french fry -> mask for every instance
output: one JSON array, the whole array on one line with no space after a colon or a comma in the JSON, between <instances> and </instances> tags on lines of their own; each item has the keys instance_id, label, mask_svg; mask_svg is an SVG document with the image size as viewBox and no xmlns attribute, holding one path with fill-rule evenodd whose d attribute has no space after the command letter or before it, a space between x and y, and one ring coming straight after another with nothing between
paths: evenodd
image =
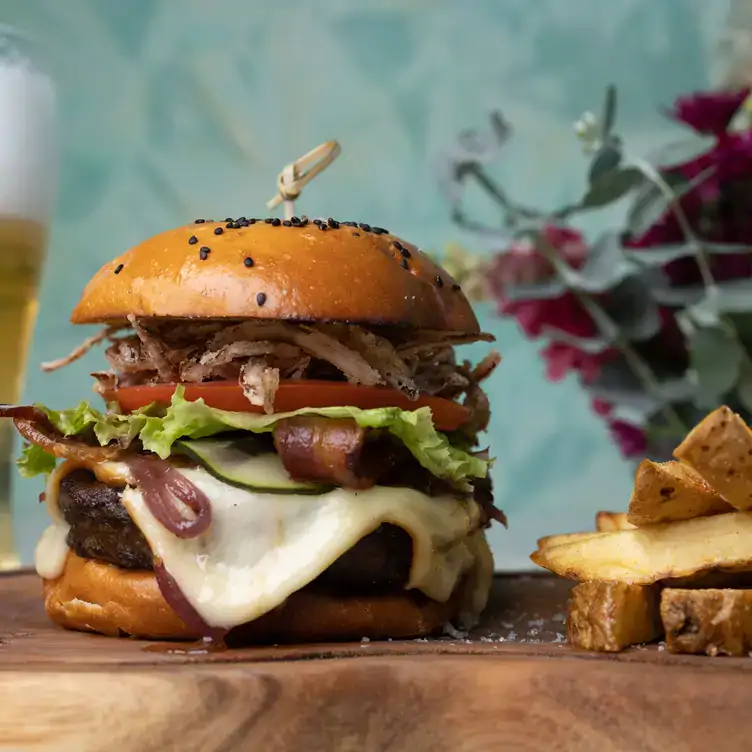
<instances>
[{"instance_id":1,"label":"french fry","mask_svg":"<svg viewBox=\"0 0 752 752\"><path fill-rule=\"evenodd\" d=\"M633 529L634 525L627 520L627 513L600 511L596 515L596 530L600 532L613 532L621 530Z\"/></svg>"},{"instance_id":2,"label":"french fry","mask_svg":"<svg viewBox=\"0 0 752 752\"><path fill-rule=\"evenodd\" d=\"M641 461L636 472L634 486L629 505L628 520L633 526L638 526L696 518L732 511L733 509L699 474L690 467L677 462L656 463L646 459Z\"/></svg>"},{"instance_id":3,"label":"french fry","mask_svg":"<svg viewBox=\"0 0 752 752\"><path fill-rule=\"evenodd\" d=\"M752 649L752 590L713 589L701 590L666 589L662 593L660 611L666 635L666 646L669 651L675 653L704 653L711 656L722 654L733 656L746 656Z\"/></svg>"},{"instance_id":4,"label":"french fry","mask_svg":"<svg viewBox=\"0 0 752 752\"><path fill-rule=\"evenodd\" d=\"M537 544L539 548L544 547L548 548L580 541L600 535L598 531L590 531L586 532L580 532L559 534L547 536L538 539Z\"/></svg>"},{"instance_id":5,"label":"french fry","mask_svg":"<svg viewBox=\"0 0 752 752\"><path fill-rule=\"evenodd\" d=\"M586 582L572 587L566 624L568 642L573 646L589 650L616 652L635 644L653 641L662 635L660 616L660 586L643 586L620 583Z\"/></svg>"},{"instance_id":6,"label":"french fry","mask_svg":"<svg viewBox=\"0 0 752 752\"><path fill-rule=\"evenodd\" d=\"M662 524L611 533L602 533L552 546L545 543L531 556L533 562L561 576L582 581L594 580L646 585L670 578L687 577L713 569L740 570L752 570L752 513L732 513Z\"/></svg>"},{"instance_id":7,"label":"french fry","mask_svg":"<svg viewBox=\"0 0 752 752\"><path fill-rule=\"evenodd\" d=\"M694 428L674 452L676 459L690 466L733 507L742 510L752 509L752 432L742 418L727 407L722 406L711 413Z\"/></svg>"}]
</instances>

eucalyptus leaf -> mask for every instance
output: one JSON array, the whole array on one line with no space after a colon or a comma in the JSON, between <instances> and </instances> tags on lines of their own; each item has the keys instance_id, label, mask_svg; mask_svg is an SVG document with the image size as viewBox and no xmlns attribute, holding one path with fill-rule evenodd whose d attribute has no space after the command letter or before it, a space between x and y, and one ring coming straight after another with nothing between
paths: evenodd
<instances>
[{"instance_id":1,"label":"eucalyptus leaf","mask_svg":"<svg viewBox=\"0 0 752 752\"><path fill-rule=\"evenodd\" d=\"M644 177L640 170L631 167L612 170L593 182L580 204L581 208L590 209L606 206L622 198L628 193L643 183Z\"/></svg>"},{"instance_id":2,"label":"eucalyptus leaf","mask_svg":"<svg viewBox=\"0 0 752 752\"><path fill-rule=\"evenodd\" d=\"M633 249L624 249L625 256L630 260L642 266L661 266L675 260L696 255L696 247L690 243L653 246L647 248ZM702 250L712 255L739 254L752 253L752 245L734 244L712 243L701 241Z\"/></svg>"},{"instance_id":3,"label":"eucalyptus leaf","mask_svg":"<svg viewBox=\"0 0 752 752\"><path fill-rule=\"evenodd\" d=\"M752 312L752 279L741 279L716 284L717 296L715 305L719 313L723 314L744 313ZM658 304L686 308L699 304L705 297L706 291L702 285L693 285L672 287L664 283L653 287L651 291L654 299Z\"/></svg>"},{"instance_id":4,"label":"eucalyptus leaf","mask_svg":"<svg viewBox=\"0 0 752 752\"><path fill-rule=\"evenodd\" d=\"M748 357L744 357L740 367L738 380L736 384L736 395L739 401L748 413L752 414L752 363Z\"/></svg>"},{"instance_id":5,"label":"eucalyptus leaf","mask_svg":"<svg viewBox=\"0 0 752 752\"><path fill-rule=\"evenodd\" d=\"M658 167L666 168L690 161L710 151L715 146L715 137L694 135L664 144L648 153L647 160Z\"/></svg>"},{"instance_id":6,"label":"eucalyptus leaf","mask_svg":"<svg viewBox=\"0 0 752 752\"><path fill-rule=\"evenodd\" d=\"M606 338L602 337L596 337L586 338L578 337L562 330L547 326L542 328L542 335L550 341L568 345L586 354L599 354L604 352L612 347L612 343Z\"/></svg>"},{"instance_id":7,"label":"eucalyptus leaf","mask_svg":"<svg viewBox=\"0 0 752 752\"><path fill-rule=\"evenodd\" d=\"M601 122L602 131L605 138L611 133L615 124L617 109L617 88L612 84L606 88Z\"/></svg>"},{"instance_id":8,"label":"eucalyptus leaf","mask_svg":"<svg viewBox=\"0 0 752 752\"><path fill-rule=\"evenodd\" d=\"M571 288L584 292L596 294L610 290L627 277L635 273L635 266L624 256L619 233L613 231L602 234L594 244L589 248L587 262L579 271L571 270L566 272L566 281Z\"/></svg>"},{"instance_id":9,"label":"eucalyptus leaf","mask_svg":"<svg viewBox=\"0 0 752 752\"><path fill-rule=\"evenodd\" d=\"M624 337L631 341L645 341L656 335L660 330L662 322L658 306L651 296L650 289L645 280L641 277L632 276L624 280L614 288L605 300L603 304L609 317L615 322Z\"/></svg>"},{"instance_id":10,"label":"eucalyptus leaf","mask_svg":"<svg viewBox=\"0 0 752 752\"><path fill-rule=\"evenodd\" d=\"M538 283L511 285L504 286L504 297L510 301L529 300L544 300L558 298L566 292L567 288L563 281L556 279Z\"/></svg>"},{"instance_id":11,"label":"eucalyptus leaf","mask_svg":"<svg viewBox=\"0 0 752 752\"><path fill-rule=\"evenodd\" d=\"M697 388L695 401L700 407L714 408L723 400L723 396L735 385L739 377L742 360L745 356L743 348L732 331L722 326L697 327L688 339L691 369L696 375Z\"/></svg>"},{"instance_id":12,"label":"eucalyptus leaf","mask_svg":"<svg viewBox=\"0 0 752 752\"><path fill-rule=\"evenodd\" d=\"M634 374L627 370L627 378L621 382L613 379L614 373L613 369L604 368L599 378L590 384L583 385L591 397L631 410L635 410L647 415L653 414L662 408L666 404L691 400L694 396L697 387L688 374L681 377L670 378L659 381L656 395L648 393ZM627 365L622 365L623 369L628 369Z\"/></svg>"},{"instance_id":13,"label":"eucalyptus leaf","mask_svg":"<svg viewBox=\"0 0 752 752\"><path fill-rule=\"evenodd\" d=\"M621 162L622 158L622 150L616 142L612 141L604 144L596 153L591 163L588 178L591 184L617 168Z\"/></svg>"}]
</instances>

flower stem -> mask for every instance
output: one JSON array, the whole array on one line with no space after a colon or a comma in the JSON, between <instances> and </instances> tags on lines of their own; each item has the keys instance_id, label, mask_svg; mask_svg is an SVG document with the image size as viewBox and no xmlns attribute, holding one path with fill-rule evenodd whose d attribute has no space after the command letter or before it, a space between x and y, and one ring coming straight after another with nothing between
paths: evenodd
<instances>
[{"instance_id":1,"label":"flower stem","mask_svg":"<svg viewBox=\"0 0 752 752\"><path fill-rule=\"evenodd\" d=\"M657 401L670 429L683 437L688 430L672 403L666 403L658 378L648 362L641 357L621 331L616 323L596 300L588 293L570 286L569 281L571 271L566 263L562 260L554 247L538 232L535 237L536 246L553 266L560 280L564 282L570 292L575 295L590 315L598 327L622 354L626 362L647 393Z\"/></svg>"},{"instance_id":2,"label":"flower stem","mask_svg":"<svg viewBox=\"0 0 752 752\"><path fill-rule=\"evenodd\" d=\"M692 228L678 198L670 186L663 178L658 170L645 160L637 158L630 158L630 163L639 170L654 184L667 200L686 238L694 253L707 295L714 297L717 293L717 287L710 268L707 252L701 241Z\"/></svg>"}]
</instances>

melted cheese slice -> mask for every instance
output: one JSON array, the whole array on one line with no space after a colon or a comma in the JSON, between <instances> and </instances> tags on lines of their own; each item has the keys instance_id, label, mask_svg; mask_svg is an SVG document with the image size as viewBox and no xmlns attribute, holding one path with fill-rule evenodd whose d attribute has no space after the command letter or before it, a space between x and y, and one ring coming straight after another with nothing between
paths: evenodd
<instances>
[{"instance_id":1,"label":"melted cheese slice","mask_svg":"<svg viewBox=\"0 0 752 752\"><path fill-rule=\"evenodd\" d=\"M475 502L462 502L450 497L429 497L413 489L376 487L363 491L334 490L323 495L265 494L229 486L200 468L183 468L179 471L211 499L212 524L207 532L193 539L180 539L165 529L150 512L139 489L127 485L122 495L126 509L191 605L209 626L230 628L255 619L281 605L290 595L307 585L360 540L384 523L402 527L413 539L413 559L407 589L416 588L435 601L446 602L461 579L465 578L462 620L468 627L486 605L493 572L493 560L482 531L477 531L481 511ZM37 570L44 578L62 574L67 546L60 545L68 531L58 506L60 480L79 465L64 464L51 476L47 492L47 503L54 522L38 543L36 560ZM102 482L122 484L128 481L128 468L118 463L104 463L90 468Z\"/></svg>"}]
</instances>

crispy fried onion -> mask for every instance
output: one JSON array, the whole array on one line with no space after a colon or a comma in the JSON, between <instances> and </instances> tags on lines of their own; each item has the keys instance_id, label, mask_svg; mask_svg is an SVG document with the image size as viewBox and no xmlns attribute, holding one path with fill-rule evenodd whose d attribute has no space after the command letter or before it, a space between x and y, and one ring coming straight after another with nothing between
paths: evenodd
<instances>
[{"instance_id":1,"label":"crispy fried onion","mask_svg":"<svg viewBox=\"0 0 752 752\"><path fill-rule=\"evenodd\" d=\"M0 405L0 418L12 418L16 428L24 439L58 458L98 462L115 460L122 455L122 450L118 447L104 447L87 443L82 437L67 437L55 428L42 411L32 406L22 406Z\"/></svg>"},{"instance_id":2,"label":"crispy fried onion","mask_svg":"<svg viewBox=\"0 0 752 752\"><path fill-rule=\"evenodd\" d=\"M370 477L359 472L359 468L366 432L351 419L330 419L317 416L300 416L279 421L274 430L275 447L286 469L293 479L301 481L318 481L354 489L368 488L375 484L375 477Z\"/></svg>"},{"instance_id":3,"label":"crispy fried onion","mask_svg":"<svg viewBox=\"0 0 752 752\"><path fill-rule=\"evenodd\" d=\"M174 467L167 462L154 456L139 455L129 459L128 464L131 474L143 497L144 502L156 519L170 532L180 538L193 538L205 532L211 524L211 506L209 498Z\"/></svg>"}]
</instances>

